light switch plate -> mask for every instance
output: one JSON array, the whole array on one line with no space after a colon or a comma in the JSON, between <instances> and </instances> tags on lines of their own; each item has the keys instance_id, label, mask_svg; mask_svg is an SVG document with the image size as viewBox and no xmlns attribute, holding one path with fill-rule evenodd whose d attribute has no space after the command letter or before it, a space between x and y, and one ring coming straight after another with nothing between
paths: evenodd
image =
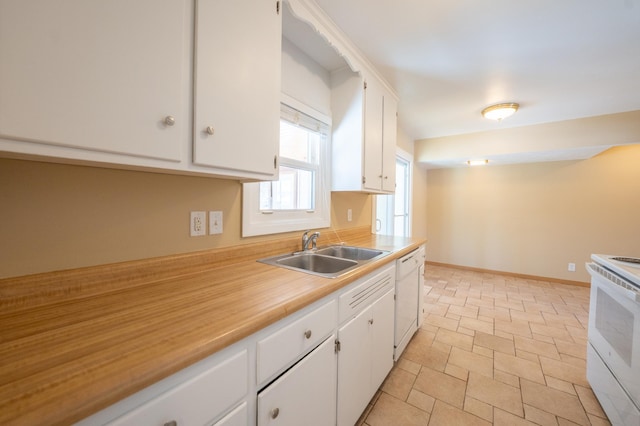
<instances>
[{"instance_id":1,"label":"light switch plate","mask_svg":"<svg viewBox=\"0 0 640 426\"><path fill-rule=\"evenodd\" d=\"M217 234L221 234L223 231L223 216L222 211L209 211L209 235Z\"/></svg>"}]
</instances>

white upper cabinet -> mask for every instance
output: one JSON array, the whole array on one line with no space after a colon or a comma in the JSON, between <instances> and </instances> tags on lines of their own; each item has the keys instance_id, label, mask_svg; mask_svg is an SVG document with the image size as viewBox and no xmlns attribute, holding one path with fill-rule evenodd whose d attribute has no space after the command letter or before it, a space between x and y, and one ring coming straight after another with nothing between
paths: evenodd
<instances>
[{"instance_id":1,"label":"white upper cabinet","mask_svg":"<svg viewBox=\"0 0 640 426\"><path fill-rule=\"evenodd\" d=\"M0 5L0 155L121 168L149 169L174 173L209 175L249 180L267 180L277 177L281 52L281 3L276 0L172 0L160 2L153 0L112 0L51 2L46 0L1 0Z\"/></svg>"},{"instance_id":2,"label":"white upper cabinet","mask_svg":"<svg viewBox=\"0 0 640 426\"><path fill-rule=\"evenodd\" d=\"M70 0L63 3L44 0L3 0L0 4L0 138L14 141L12 150L38 154L46 152L46 146L80 148L84 150L179 162L188 139L189 124L188 105L183 94L189 88L185 62L190 34L187 23L188 3L184 1L170 1L159 4L153 0L124 0L98 1ZM61 149L56 155L63 157L68 153Z\"/></svg>"},{"instance_id":3,"label":"white upper cabinet","mask_svg":"<svg viewBox=\"0 0 640 426\"><path fill-rule=\"evenodd\" d=\"M232 1L198 0L196 12L194 130L194 164L244 172L265 179L277 177L277 161L279 142L279 123L281 48L281 3L274 0L236 0Z\"/></svg>"},{"instance_id":4,"label":"white upper cabinet","mask_svg":"<svg viewBox=\"0 0 640 426\"><path fill-rule=\"evenodd\" d=\"M347 68L332 73L332 99L333 131L332 148L333 152L332 187L333 191L361 191L375 193L389 193L395 191L395 165L396 125L397 100L374 78L366 79Z\"/></svg>"}]
</instances>

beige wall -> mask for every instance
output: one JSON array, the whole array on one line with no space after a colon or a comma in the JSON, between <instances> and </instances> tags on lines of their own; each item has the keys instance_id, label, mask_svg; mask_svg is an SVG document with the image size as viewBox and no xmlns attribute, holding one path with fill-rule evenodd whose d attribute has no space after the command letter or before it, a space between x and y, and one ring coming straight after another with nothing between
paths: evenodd
<instances>
[{"instance_id":1,"label":"beige wall","mask_svg":"<svg viewBox=\"0 0 640 426\"><path fill-rule=\"evenodd\" d=\"M585 282L590 281L583 264L593 252L636 256L640 255L640 144L614 148L588 160L471 168L437 169L429 171L427 182L428 260L472 267ZM576 263L576 272L567 272L568 262Z\"/></svg>"},{"instance_id":2,"label":"beige wall","mask_svg":"<svg viewBox=\"0 0 640 426\"><path fill-rule=\"evenodd\" d=\"M241 184L231 180L149 173L4 159L0 160L0 277L13 276L188 252L278 238L283 235L248 238L241 238ZM332 228L339 229L371 225L371 197L365 194L333 193L332 198ZM192 210L223 210L224 233L219 236L189 237L189 215ZM347 211L350 207L353 211L353 222L347 222Z\"/></svg>"}]
</instances>

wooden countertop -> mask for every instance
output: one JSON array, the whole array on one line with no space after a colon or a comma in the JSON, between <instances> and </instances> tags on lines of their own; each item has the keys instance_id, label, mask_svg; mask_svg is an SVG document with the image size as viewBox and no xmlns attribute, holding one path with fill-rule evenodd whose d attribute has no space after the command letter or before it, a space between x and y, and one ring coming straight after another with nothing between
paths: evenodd
<instances>
[{"instance_id":1,"label":"wooden countertop","mask_svg":"<svg viewBox=\"0 0 640 426\"><path fill-rule=\"evenodd\" d=\"M256 259L298 249L299 241L291 239L132 262L0 280L0 424L69 424L88 416L238 341L337 290L414 249L426 241L374 235L361 228L327 237L323 236L323 245L340 241L350 245L390 250L391 254L338 278L330 279L258 263Z\"/></svg>"}]
</instances>

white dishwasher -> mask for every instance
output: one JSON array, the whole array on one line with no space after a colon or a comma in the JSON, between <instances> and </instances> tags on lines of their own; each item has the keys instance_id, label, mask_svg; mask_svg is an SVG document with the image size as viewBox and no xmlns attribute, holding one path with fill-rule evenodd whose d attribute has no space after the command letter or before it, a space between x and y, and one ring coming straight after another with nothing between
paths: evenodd
<instances>
[{"instance_id":1,"label":"white dishwasher","mask_svg":"<svg viewBox=\"0 0 640 426\"><path fill-rule=\"evenodd\" d=\"M422 305L424 278L425 249L422 245L421 247L404 256L396 261L396 289L395 312L394 355L394 361L398 360L413 335L422 323Z\"/></svg>"}]
</instances>

